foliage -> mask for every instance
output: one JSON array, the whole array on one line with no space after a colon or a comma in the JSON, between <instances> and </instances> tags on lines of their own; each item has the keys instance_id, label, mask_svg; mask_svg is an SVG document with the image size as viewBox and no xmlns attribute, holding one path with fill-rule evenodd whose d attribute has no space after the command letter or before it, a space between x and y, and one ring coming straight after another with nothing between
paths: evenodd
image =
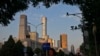
<instances>
[{"instance_id":1,"label":"foliage","mask_svg":"<svg viewBox=\"0 0 100 56\"><path fill-rule=\"evenodd\" d=\"M64 56L64 52L62 50L59 50L58 54L57 52L57 56Z\"/></svg>"},{"instance_id":2,"label":"foliage","mask_svg":"<svg viewBox=\"0 0 100 56\"><path fill-rule=\"evenodd\" d=\"M2 47L0 51L0 56L9 56L7 55L12 56L13 56L13 49L14 51L13 47L15 43L12 37L12 36L11 34L8 40L9 41L6 41L4 45Z\"/></svg>"},{"instance_id":3,"label":"foliage","mask_svg":"<svg viewBox=\"0 0 100 56\"><path fill-rule=\"evenodd\" d=\"M33 51L31 47L27 47L27 52L28 56L33 56L34 55Z\"/></svg>"},{"instance_id":4,"label":"foliage","mask_svg":"<svg viewBox=\"0 0 100 56\"><path fill-rule=\"evenodd\" d=\"M6 41L0 50L0 56L9 56L7 55L12 56L24 56L24 49L25 47L23 45L21 41L17 41L15 44L15 40L14 42L12 35L10 35L9 39ZM27 52L28 56L33 56L33 53L32 48L28 47L27 48Z\"/></svg>"},{"instance_id":5,"label":"foliage","mask_svg":"<svg viewBox=\"0 0 100 56\"><path fill-rule=\"evenodd\" d=\"M34 53L39 54L42 50L40 48L36 48L34 51Z\"/></svg>"},{"instance_id":6,"label":"foliage","mask_svg":"<svg viewBox=\"0 0 100 56\"><path fill-rule=\"evenodd\" d=\"M69 54L69 56L75 56L75 53L74 55L71 51Z\"/></svg>"},{"instance_id":7,"label":"foliage","mask_svg":"<svg viewBox=\"0 0 100 56\"><path fill-rule=\"evenodd\" d=\"M24 47L22 43L19 41L14 45L13 50L14 48L14 56L24 56L24 52L23 51Z\"/></svg>"},{"instance_id":8,"label":"foliage","mask_svg":"<svg viewBox=\"0 0 100 56\"><path fill-rule=\"evenodd\" d=\"M6 26L13 20L15 19L13 17L17 12L22 11L28 8L28 4L32 3L33 7L35 7L41 4L42 2L43 6L46 6L44 7L49 8L51 5L60 3L62 0L4 0L0 2L0 24L4 25L5 26ZM72 0L66 0L68 1L64 0L63 1L63 3L70 4L74 4L72 2L74 1ZM70 3L70 1L71 1L71 2ZM19 5L20 5L20 6L19 7Z\"/></svg>"},{"instance_id":9,"label":"foliage","mask_svg":"<svg viewBox=\"0 0 100 56\"><path fill-rule=\"evenodd\" d=\"M10 21L14 20L13 16L16 15L14 14L20 11L22 11L26 9L27 9L28 5L28 0L1 0L0 3L0 24L7 26L10 22ZM20 6L19 7L19 5L20 5Z\"/></svg>"},{"instance_id":10,"label":"foliage","mask_svg":"<svg viewBox=\"0 0 100 56\"><path fill-rule=\"evenodd\" d=\"M86 47L84 43L82 43L80 47L80 51L83 55L88 56L89 56L89 49L84 48Z\"/></svg>"}]
</instances>

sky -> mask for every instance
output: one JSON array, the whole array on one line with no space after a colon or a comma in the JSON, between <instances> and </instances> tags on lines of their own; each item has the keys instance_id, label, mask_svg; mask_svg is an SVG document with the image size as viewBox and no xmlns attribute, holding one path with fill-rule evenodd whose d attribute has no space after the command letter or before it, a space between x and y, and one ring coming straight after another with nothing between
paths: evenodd
<instances>
[{"instance_id":1,"label":"sky","mask_svg":"<svg viewBox=\"0 0 100 56\"><path fill-rule=\"evenodd\" d=\"M47 17L47 33L49 36L50 37L57 41L58 40L60 39L60 34L64 33L67 34L68 38L67 36L68 40L68 48L70 51L70 46L73 45L74 45L75 49L79 48L79 47L83 41L82 33L81 30L74 30L76 31L71 30L70 26L74 26L80 24L80 18L73 16L66 16L66 14L67 12L72 13L81 13L81 12L78 7L79 6L73 6L62 4L61 3L57 5L53 5L49 8L46 8L43 6L42 5L38 6L35 8L30 5L29 4L29 8L27 10L16 13L16 16L15 14L14 19L16 20L12 21L11 22L8 26L1 26L0 24L0 41L6 41L8 39L9 35L12 35L17 38L18 37L19 23L20 15L23 14L27 15L28 22L32 24L37 25L41 23L41 17L43 16ZM40 38L41 36L42 30L42 26L38 26L37 33L38 31ZM31 28L31 31L35 31L35 27L31 25L30 24Z\"/></svg>"}]
</instances>

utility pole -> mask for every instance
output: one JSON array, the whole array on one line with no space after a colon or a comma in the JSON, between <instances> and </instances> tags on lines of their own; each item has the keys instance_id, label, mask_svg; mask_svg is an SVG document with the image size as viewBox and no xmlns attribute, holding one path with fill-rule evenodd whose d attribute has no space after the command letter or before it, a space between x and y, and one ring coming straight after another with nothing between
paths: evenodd
<instances>
[{"instance_id":1,"label":"utility pole","mask_svg":"<svg viewBox=\"0 0 100 56\"><path fill-rule=\"evenodd\" d=\"M36 36L35 41L35 50L38 46L37 45L38 39L37 34L38 36L37 30L38 26L42 25L44 23L37 24L39 25L33 25L35 24L27 23L35 27Z\"/></svg>"}]
</instances>

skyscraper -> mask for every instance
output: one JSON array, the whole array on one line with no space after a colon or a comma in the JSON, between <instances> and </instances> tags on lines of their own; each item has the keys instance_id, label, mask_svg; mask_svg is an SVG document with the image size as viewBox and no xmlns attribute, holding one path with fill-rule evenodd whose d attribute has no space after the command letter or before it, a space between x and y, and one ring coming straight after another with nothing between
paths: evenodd
<instances>
[{"instance_id":1,"label":"skyscraper","mask_svg":"<svg viewBox=\"0 0 100 56\"><path fill-rule=\"evenodd\" d=\"M61 48L66 49L68 48L67 43L67 34L61 34L60 37Z\"/></svg>"},{"instance_id":2,"label":"skyscraper","mask_svg":"<svg viewBox=\"0 0 100 56\"><path fill-rule=\"evenodd\" d=\"M42 27L42 38L43 38L47 41L48 38L47 33L47 19L44 15L42 18L42 24L43 22Z\"/></svg>"},{"instance_id":3,"label":"skyscraper","mask_svg":"<svg viewBox=\"0 0 100 56\"><path fill-rule=\"evenodd\" d=\"M21 15L20 17L19 30L19 35L18 39L21 41L24 41L26 39L26 35L28 35L27 28L27 16L25 15Z\"/></svg>"}]
</instances>

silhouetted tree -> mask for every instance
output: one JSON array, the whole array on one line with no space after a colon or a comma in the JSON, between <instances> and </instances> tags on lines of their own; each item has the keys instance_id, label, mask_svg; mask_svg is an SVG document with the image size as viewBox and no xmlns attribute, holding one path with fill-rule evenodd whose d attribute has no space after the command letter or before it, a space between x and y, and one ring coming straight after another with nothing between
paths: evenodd
<instances>
[{"instance_id":1,"label":"silhouetted tree","mask_svg":"<svg viewBox=\"0 0 100 56\"><path fill-rule=\"evenodd\" d=\"M33 51L31 47L27 47L27 55L29 56L33 56L34 55Z\"/></svg>"},{"instance_id":2,"label":"silhouetted tree","mask_svg":"<svg viewBox=\"0 0 100 56\"><path fill-rule=\"evenodd\" d=\"M57 56L64 56L64 52L62 50L59 50L58 54L57 52Z\"/></svg>"},{"instance_id":3,"label":"silhouetted tree","mask_svg":"<svg viewBox=\"0 0 100 56\"><path fill-rule=\"evenodd\" d=\"M14 14L20 11L22 11L28 8L28 0L1 0L0 3L0 24L5 25L5 26L9 24L10 22L10 21L14 20L13 16L16 15ZM19 7L19 5L20 5L20 6Z\"/></svg>"},{"instance_id":4,"label":"silhouetted tree","mask_svg":"<svg viewBox=\"0 0 100 56\"><path fill-rule=\"evenodd\" d=\"M75 53L74 55L71 51L69 54L69 56L75 56Z\"/></svg>"},{"instance_id":5,"label":"silhouetted tree","mask_svg":"<svg viewBox=\"0 0 100 56\"><path fill-rule=\"evenodd\" d=\"M40 54L42 50L40 48L36 48L34 51L35 54L40 55Z\"/></svg>"},{"instance_id":6,"label":"silhouetted tree","mask_svg":"<svg viewBox=\"0 0 100 56\"><path fill-rule=\"evenodd\" d=\"M14 56L24 56L24 47L22 43L20 42L22 41L16 41L18 42L14 45L13 50L14 48Z\"/></svg>"},{"instance_id":7,"label":"silhouetted tree","mask_svg":"<svg viewBox=\"0 0 100 56\"><path fill-rule=\"evenodd\" d=\"M15 55L13 54L14 52L12 51L14 51L13 47L15 44L14 39L13 41L12 35L10 35L8 41L5 42L0 51L0 56L9 56L7 55L11 56Z\"/></svg>"}]
</instances>

